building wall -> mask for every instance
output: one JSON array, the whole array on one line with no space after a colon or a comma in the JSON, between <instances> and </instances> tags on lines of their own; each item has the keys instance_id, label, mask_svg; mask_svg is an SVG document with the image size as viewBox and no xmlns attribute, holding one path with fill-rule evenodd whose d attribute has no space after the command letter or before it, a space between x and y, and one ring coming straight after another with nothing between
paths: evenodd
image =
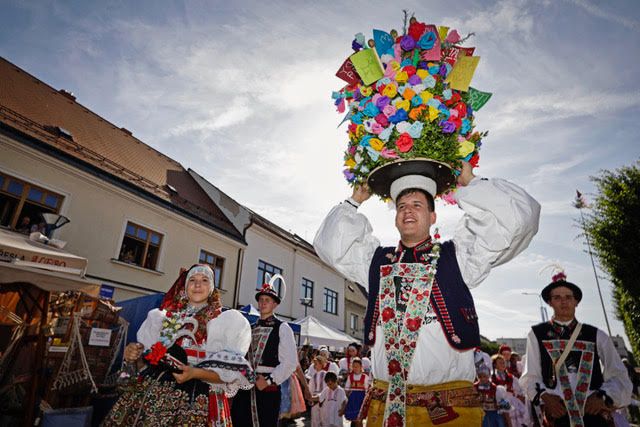
<instances>
[{"instance_id":1,"label":"building wall","mask_svg":"<svg viewBox=\"0 0 640 427\"><path fill-rule=\"evenodd\" d=\"M201 248L225 258L222 282L223 305L232 306L239 252L243 245L212 230L63 162L0 135L0 171L63 195L64 200L60 213L70 218L71 222L55 232L55 237L68 242L64 250L88 258L87 275L102 278L102 282L116 287L114 299L121 300L145 293L131 288L126 291L117 282L139 286L163 292L169 288L177 277L181 267L188 267L197 262ZM127 221L131 221L162 234L163 238L156 272L113 260L118 258Z\"/></svg>"},{"instance_id":2,"label":"building wall","mask_svg":"<svg viewBox=\"0 0 640 427\"><path fill-rule=\"evenodd\" d=\"M364 341L364 320L366 309L366 307L355 303L349 300L346 300L345 305L346 305L345 316L345 332L358 340L362 342ZM357 322L356 329L351 328L351 316L355 314L358 318Z\"/></svg>"},{"instance_id":3,"label":"building wall","mask_svg":"<svg viewBox=\"0 0 640 427\"><path fill-rule=\"evenodd\" d=\"M253 224L247 231L245 237L248 245L244 253L239 291L239 305L256 304L255 299L258 271L258 261L261 260L282 269L287 288L285 298L276 310L277 314L294 319L299 319L305 316L305 308L300 302L302 295L301 281L303 277L314 282L313 307L308 307L307 314L313 316L322 322L340 330L344 330L344 322L345 304L344 295L345 279L336 272L324 264L321 260L304 249L295 246L258 225ZM325 287L338 292L337 316L323 311L323 293Z\"/></svg>"},{"instance_id":4,"label":"building wall","mask_svg":"<svg viewBox=\"0 0 640 427\"><path fill-rule=\"evenodd\" d=\"M498 345L505 344L511 347L512 351L521 354L519 355L524 355L526 352L526 338L497 338L495 341Z\"/></svg>"}]
</instances>

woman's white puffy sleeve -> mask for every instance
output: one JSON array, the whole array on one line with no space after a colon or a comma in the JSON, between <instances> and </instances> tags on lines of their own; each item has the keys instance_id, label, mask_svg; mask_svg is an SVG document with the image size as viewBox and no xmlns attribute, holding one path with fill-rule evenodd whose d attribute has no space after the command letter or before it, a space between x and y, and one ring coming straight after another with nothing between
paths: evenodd
<instances>
[{"instance_id":1,"label":"woman's white puffy sleeve","mask_svg":"<svg viewBox=\"0 0 640 427\"><path fill-rule=\"evenodd\" d=\"M343 202L332 209L322 223L314 239L313 245L319 257L350 280L358 283L368 288L368 277L369 267L375 251L380 245L379 240L372 235L372 228L367 218L357 211L355 203L350 198L348 202Z\"/></svg>"},{"instance_id":2,"label":"woman's white puffy sleeve","mask_svg":"<svg viewBox=\"0 0 640 427\"><path fill-rule=\"evenodd\" d=\"M250 324L238 310L227 310L207 323L207 340L205 345L206 359L197 365L197 367L209 370L217 373L223 383L210 383L211 387L225 392L228 397L234 396L239 389L250 389L254 382L254 373L249 363L245 357L251 343L251 331Z\"/></svg>"},{"instance_id":3,"label":"woman's white puffy sleeve","mask_svg":"<svg viewBox=\"0 0 640 427\"><path fill-rule=\"evenodd\" d=\"M147 350L154 344L160 340L160 335L162 328L162 322L165 318L165 310L154 309L149 312L145 320L140 327L137 333L137 341L144 345L145 350Z\"/></svg>"},{"instance_id":4,"label":"woman's white puffy sleeve","mask_svg":"<svg viewBox=\"0 0 640 427\"><path fill-rule=\"evenodd\" d=\"M456 199L459 206L465 213L459 224L453 239L456 250L456 255L463 279L469 288L475 287L487 277L491 268L507 262L526 248L538 230L540 204L521 188L503 179L495 179L475 178L466 186L459 189L456 194Z\"/></svg>"}]
</instances>

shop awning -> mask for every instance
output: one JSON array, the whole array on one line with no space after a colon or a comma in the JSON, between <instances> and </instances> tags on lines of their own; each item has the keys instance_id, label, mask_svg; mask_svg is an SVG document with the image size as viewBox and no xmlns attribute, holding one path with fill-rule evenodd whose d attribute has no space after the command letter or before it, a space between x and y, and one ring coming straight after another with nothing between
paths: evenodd
<instances>
[{"instance_id":1,"label":"shop awning","mask_svg":"<svg viewBox=\"0 0 640 427\"><path fill-rule=\"evenodd\" d=\"M98 297L100 292L100 283L93 280L89 280L78 275L63 272L59 272L25 266L22 266L7 262L0 262L0 283L24 282L33 284L44 290L59 292L71 290L78 290L92 296Z\"/></svg>"},{"instance_id":2,"label":"shop awning","mask_svg":"<svg viewBox=\"0 0 640 427\"><path fill-rule=\"evenodd\" d=\"M315 347L323 345L336 348L346 347L353 342L358 342L358 340L345 333L335 329L321 322L313 316L308 316L295 322L302 328L300 333L302 344L309 344Z\"/></svg>"},{"instance_id":3,"label":"shop awning","mask_svg":"<svg viewBox=\"0 0 640 427\"><path fill-rule=\"evenodd\" d=\"M30 240L28 236L18 233L6 230L0 230L0 261L9 262L15 265L29 267L74 275L84 277L87 266L87 259L82 257L51 246Z\"/></svg>"}]
</instances>

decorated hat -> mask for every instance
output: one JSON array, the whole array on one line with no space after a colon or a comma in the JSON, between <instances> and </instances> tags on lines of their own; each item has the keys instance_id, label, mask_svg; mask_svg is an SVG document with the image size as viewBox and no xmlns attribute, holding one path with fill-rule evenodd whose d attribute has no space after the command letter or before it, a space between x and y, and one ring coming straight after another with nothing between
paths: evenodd
<instances>
[{"instance_id":1,"label":"decorated hat","mask_svg":"<svg viewBox=\"0 0 640 427\"><path fill-rule=\"evenodd\" d=\"M266 295L272 297L279 305L281 302L281 298L276 290L274 284L279 278L281 281L282 298L284 298L286 287L284 279L280 274L276 274L271 276L268 283L264 283L255 295L255 299L257 302L261 295Z\"/></svg>"},{"instance_id":2,"label":"decorated hat","mask_svg":"<svg viewBox=\"0 0 640 427\"><path fill-rule=\"evenodd\" d=\"M423 189L436 196L456 186L454 170L459 168L462 159L477 167L481 140L487 134L475 131L474 114L491 98L491 93L477 91L470 84L480 58L474 55L475 48L462 46L471 35L462 38L456 30L421 22L406 14L401 32L394 30L388 32L376 29L372 32L373 38L367 41L362 33L358 33L352 43L353 53L344 62L336 75L347 84L332 95L338 112L346 114L342 122L348 122L348 146L344 155L345 167L344 174L350 185L358 185L368 182L373 191L384 199L392 196L392 182L406 175L413 175L409 183L413 187ZM395 184L401 192L406 183ZM406 160L420 160L414 164Z\"/></svg>"},{"instance_id":3,"label":"decorated hat","mask_svg":"<svg viewBox=\"0 0 640 427\"><path fill-rule=\"evenodd\" d=\"M576 285L566 280L567 277L563 270L559 269L552 277L552 282L549 284L542 290L541 295L544 301L549 304L551 297L551 291L559 287L565 287L570 289L573 293L575 299L580 302L582 298L582 292L580 288Z\"/></svg>"}]
</instances>

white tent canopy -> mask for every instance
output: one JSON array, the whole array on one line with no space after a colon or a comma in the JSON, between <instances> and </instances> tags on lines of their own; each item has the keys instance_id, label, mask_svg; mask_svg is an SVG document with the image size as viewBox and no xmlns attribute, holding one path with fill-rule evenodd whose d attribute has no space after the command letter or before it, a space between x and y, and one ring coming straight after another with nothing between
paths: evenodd
<instances>
[{"instance_id":1,"label":"white tent canopy","mask_svg":"<svg viewBox=\"0 0 640 427\"><path fill-rule=\"evenodd\" d=\"M336 348L346 347L353 342L358 342L358 340L343 332L337 330L321 322L312 316L308 316L294 322L295 323L300 325L301 327L300 337L303 344L309 344L315 347L323 345Z\"/></svg>"}]
</instances>

